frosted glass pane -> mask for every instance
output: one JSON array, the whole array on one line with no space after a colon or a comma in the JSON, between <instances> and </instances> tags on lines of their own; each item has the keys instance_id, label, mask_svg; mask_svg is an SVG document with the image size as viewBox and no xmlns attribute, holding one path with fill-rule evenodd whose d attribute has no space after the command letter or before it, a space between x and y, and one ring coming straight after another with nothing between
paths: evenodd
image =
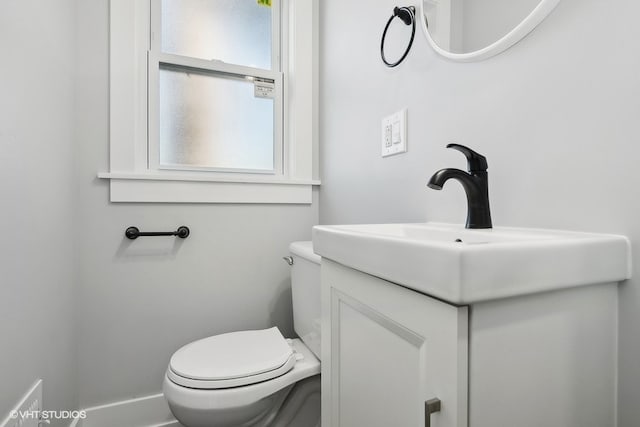
<instances>
[{"instance_id":1,"label":"frosted glass pane","mask_svg":"<svg viewBox=\"0 0 640 427\"><path fill-rule=\"evenodd\" d=\"M271 70L271 55L272 31L271 18L272 8L258 4L257 0L162 0L161 20L162 24L162 52L200 58L208 60L215 59L230 63Z\"/></svg>"},{"instance_id":2,"label":"frosted glass pane","mask_svg":"<svg viewBox=\"0 0 640 427\"><path fill-rule=\"evenodd\" d=\"M159 81L160 97L159 125L160 135L160 166L179 166L261 170L270 171L274 169L274 107L272 99L258 98L254 97L254 86L251 81L215 75L161 68Z\"/></svg>"}]
</instances>

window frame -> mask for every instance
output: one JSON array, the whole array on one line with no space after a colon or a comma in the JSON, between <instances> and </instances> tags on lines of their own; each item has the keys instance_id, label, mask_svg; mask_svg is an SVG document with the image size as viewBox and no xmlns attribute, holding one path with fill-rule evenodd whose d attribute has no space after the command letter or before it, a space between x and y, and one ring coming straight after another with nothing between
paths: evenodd
<instances>
[{"instance_id":1,"label":"window frame","mask_svg":"<svg viewBox=\"0 0 640 427\"><path fill-rule=\"evenodd\" d=\"M152 19L157 19L152 13L154 3L158 4L159 0L110 0L110 171L97 174L101 178L110 179L110 201L115 202L233 203L311 203L313 186L318 185L317 110L317 38L318 0L280 0L281 34L278 52L272 55L272 71L267 71L238 65L162 53L152 49L154 38ZM179 61L181 66L207 69L213 68L234 74L248 74L257 72L281 85L281 99L273 109L281 111L282 120L275 120L281 140L281 153L274 146L275 173L247 173L243 171L159 168L157 129L157 89L153 89L153 72L159 73L159 64L163 61Z\"/></svg>"}]
</instances>

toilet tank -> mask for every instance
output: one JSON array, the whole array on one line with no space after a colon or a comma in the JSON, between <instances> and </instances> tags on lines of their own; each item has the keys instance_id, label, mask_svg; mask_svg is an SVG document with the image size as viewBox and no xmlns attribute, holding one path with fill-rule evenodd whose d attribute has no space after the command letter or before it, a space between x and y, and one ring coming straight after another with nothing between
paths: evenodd
<instances>
[{"instance_id":1,"label":"toilet tank","mask_svg":"<svg viewBox=\"0 0 640 427\"><path fill-rule=\"evenodd\" d=\"M320 302L321 298L320 277L320 256L314 254L311 241L291 243L289 248L293 263L291 270L291 280L294 330L306 345L319 359L320 357Z\"/></svg>"}]
</instances>

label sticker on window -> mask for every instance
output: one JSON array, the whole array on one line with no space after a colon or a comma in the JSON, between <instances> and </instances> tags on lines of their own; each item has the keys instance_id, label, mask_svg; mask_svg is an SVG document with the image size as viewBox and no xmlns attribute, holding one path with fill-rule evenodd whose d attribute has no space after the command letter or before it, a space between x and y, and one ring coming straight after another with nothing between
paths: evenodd
<instances>
[{"instance_id":1,"label":"label sticker on window","mask_svg":"<svg viewBox=\"0 0 640 427\"><path fill-rule=\"evenodd\" d=\"M260 98L264 98L273 99L275 96L275 84L271 82L262 81L256 80L254 83L254 97Z\"/></svg>"},{"instance_id":2,"label":"label sticker on window","mask_svg":"<svg viewBox=\"0 0 640 427\"><path fill-rule=\"evenodd\" d=\"M257 3L260 5L268 7L271 7L271 0L257 0Z\"/></svg>"}]
</instances>

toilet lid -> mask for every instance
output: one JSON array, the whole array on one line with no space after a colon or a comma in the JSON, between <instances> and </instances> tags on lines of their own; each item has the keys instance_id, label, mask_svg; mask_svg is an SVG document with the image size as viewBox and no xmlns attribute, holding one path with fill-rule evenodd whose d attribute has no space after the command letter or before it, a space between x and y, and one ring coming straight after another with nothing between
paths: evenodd
<instances>
[{"instance_id":1,"label":"toilet lid","mask_svg":"<svg viewBox=\"0 0 640 427\"><path fill-rule=\"evenodd\" d=\"M292 368L296 361L294 352L277 327L263 330L241 331L223 334L199 340L186 345L177 351L171 358L170 367L171 379L175 382L182 383L181 379L192 380L196 381L188 381L193 387L195 383L204 382L203 388L220 388L250 384L259 381L264 381L283 374Z\"/></svg>"}]
</instances>

